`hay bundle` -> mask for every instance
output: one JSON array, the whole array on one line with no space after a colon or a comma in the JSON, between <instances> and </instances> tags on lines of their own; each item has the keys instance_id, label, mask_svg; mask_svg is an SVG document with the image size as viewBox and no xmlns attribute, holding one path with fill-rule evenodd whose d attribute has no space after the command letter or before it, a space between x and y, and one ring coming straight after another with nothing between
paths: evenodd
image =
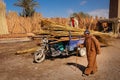
<instances>
[{"instance_id":1,"label":"hay bundle","mask_svg":"<svg viewBox=\"0 0 120 80\"><path fill-rule=\"evenodd\" d=\"M78 30L72 27L68 26L59 25L54 22L50 20L42 20L41 23L42 26L41 26L43 30L50 30L54 31L55 30L59 31L60 30L65 31L68 30L66 31L72 30L70 31L74 31ZM80 29L79 28L79 30L80 30Z\"/></svg>"},{"instance_id":2,"label":"hay bundle","mask_svg":"<svg viewBox=\"0 0 120 80\"><path fill-rule=\"evenodd\" d=\"M8 34L8 29L6 21L6 15L5 17L6 12L6 8L5 4L1 1L0 2L0 34Z\"/></svg>"},{"instance_id":3,"label":"hay bundle","mask_svg":"<svg viewBox=\"0 0 120 80\"><path fill-rule=\"evenodd\" d=\"M18 51L16 52L17 56L19 54L32 53L36 51L38 48L39 50L39 47L35 47L33 48L27 49Z\"/></svg>"},{"instance_id":4,"label":"hay bundle","mask_svg":"<svg viewBox=\"0 0 120 80\"><path fill-rule=\"evenodd\" d=\"M40 15L42 14L35 13L33 17L26 17L28 18L19 16L18 15L16 12L9 12L7 15L7 20L9 31L11 34L18 33L29 33L39 30L41 30L41 26L40 25L42 16Z\"/></svg>"},{"instance_id":5,"label":"hay bundle","mask_svg":"<svg viewBox=\"0 0 120 80\"><path fill-rule=\"evenodd\" d=\"M99 41L100 42L106 45L107 46L109 46L111 42L112 38L112 35L108 33L103 33L95 31L91 31L91 35L92 33Z\"/></svg>"},{"instance_id":6,"label":"hay bundle","mask_svg":"<svg viewBox=\"0 0 120 80\"><path fill-rule=\"evenodd\" d=\"M50 18L51 21L54 22L59 25L65 25L63 26L68 25L69 19L70 18L65 18L58 17L54 18Z\"/></svg>"},{"instance_id":7,"label":"hay bundle","mask_svg":"<svg viewBox=\"0 0 120 80\"><path fill-rule=\"evenodd\" d=\"M65 26L56 24L56 23L49 20L42 20L41 23L42 26L41 27L43 31L34 31L35 34L42 34L44 32L45 34L45 31L47 35L48 34L55 36L69 36L69 32L67 31L71 31L72 35L78 35L78 36L83 34L84 30L85 29L75 28L74 28L70 26Z\"/></svg>"},{"instance_id":8,"label":"hay bundle","mask_svg":"<svg viewBox=\"0 0 120 80\"><path fill-rule=\"evenodd\" d=\"M43 31L33 32L38 35L39 34L40 34L44 33L45 35L45 33L50 35L54 37L63 37L67 36L68 37L69 36L69 32L67 31L71 31L71 35L74 36L82 36L84 31L85 31L85 29L75 28L69 26L65 26L56 24L53 22L46 20L41 21L43 22L43 26L42 24L43 28L42 26ZM112 37L108 34L99 32L91 30L90 33L91 31L91 35L92 33L95 37L96 35L96 37L100 42L105 44L108 45L109 45L109 41L108 40Z\"/></svg>"},{"instance_id":9,"label":"hay bundle","mask_svg":"<svg viewBox=\"0 0 120 80\"><path fill-rule=\"evenodd\" d=\"M23 26L25 25L22 25L26 22L23 23L22 21L24 21L24 19L18 16L19 15L15 12L9 12L7 15L7 20L9 32L12 34L15 33L25 33L26 31L26 30ZM22 19L22 20L21 21L21 19Z\"/></svg>"}]
</instances>

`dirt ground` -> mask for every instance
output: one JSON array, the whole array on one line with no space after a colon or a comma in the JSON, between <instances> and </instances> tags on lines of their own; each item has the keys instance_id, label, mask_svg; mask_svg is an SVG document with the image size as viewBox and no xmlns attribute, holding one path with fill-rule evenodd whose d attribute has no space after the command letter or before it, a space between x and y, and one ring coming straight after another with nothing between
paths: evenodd
<instances>
[{"instance_id":1,"label":"dirt ground","mask_svg":"<svg viewBox=\"0 0 120 80\"><path fill-rule=\"evenodd\" d=\"M26 42L11 43L5 44L0 44L0 80L119 80L120 76L120 39L115 39L112 43L112 45L108 47L102 47L102 54L97 56L98 67L98 71L96 74L85 77L82 76L82 73L85 68L87 64L86 56L84 57L77 57L74 55L67 57L60 58L62 57L60 57L52 59L50 58L41 63L33 63L33 54L28 53L28 54L19 55L15 55L16 51L25 49L33 47L35 47L37 42L38 41Z\"/></svg>"}]
</instances>

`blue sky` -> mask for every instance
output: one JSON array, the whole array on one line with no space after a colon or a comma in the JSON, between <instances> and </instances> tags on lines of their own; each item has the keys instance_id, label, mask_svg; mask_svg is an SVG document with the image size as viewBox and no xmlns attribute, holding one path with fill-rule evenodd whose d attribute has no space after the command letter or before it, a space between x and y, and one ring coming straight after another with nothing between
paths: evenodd
<instances>
[{"instance_id":1,"label":"blue sky","mask_svg":"<svg viewBox=\"0 0 120 80\"><path fill-rule=\"evenodd\" d=\"M43 16L44 17L69 17L71 13L72 14L74 12L81 12L81 11L89 14L93 16L97 16L96 15L100 17L100 16L103 17L108 17L109 9L109 0L35 0L39 2L40 6L40 7L35 8L37 12L40 12ZM4 1L6 4L7 11L13 11L20 12L23 10L19 7L17 7L13 5L17 0L4 0Z\"/></svg>"}]
</instances>

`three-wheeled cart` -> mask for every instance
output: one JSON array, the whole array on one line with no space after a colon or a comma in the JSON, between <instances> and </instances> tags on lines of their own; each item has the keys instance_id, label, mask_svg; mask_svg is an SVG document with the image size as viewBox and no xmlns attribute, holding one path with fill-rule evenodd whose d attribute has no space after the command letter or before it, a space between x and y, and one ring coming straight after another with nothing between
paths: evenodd
<instances>
[{"instance_id":1,"label":"three-wheeled cart","mask_svg":"<svg viewBox=\"0 0 120 80\"><path fill-rule=\"evenodd\" d=\"M40 37L41 39L41 44L39 48L35 51L34 56L34 61L38 63L39 61L39 63L45 60L46 56L48 56L55 57L60 55L65 56L72 55L70 54L75 54L76 52L77 51L78 51L78 55L81 56L85 56L86 54L86 48L80 48L76 45L81 44L85 43L84 42L84 38L83 38L80 36L71 36L71 32L69 30L69 36L67 37L58 37L54 38L49 36L48 38L48 36L44 36Z\"/></svg>"}]
</instances>

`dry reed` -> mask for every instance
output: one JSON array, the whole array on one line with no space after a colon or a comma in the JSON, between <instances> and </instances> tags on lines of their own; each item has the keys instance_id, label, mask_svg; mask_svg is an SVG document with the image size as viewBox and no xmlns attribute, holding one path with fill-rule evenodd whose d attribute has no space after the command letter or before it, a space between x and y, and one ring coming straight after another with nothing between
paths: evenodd
<instances>
[{"instance_id":1,"label":"dry reed","mask_svg":"<svg viewBox=\"0 0 120 80\"><path fill-rule=\"evenodd\" d=\"M0 2L0 34L8 34L8 29L6 19L5 15L6 17L5 13L6 15L6 6L1 0Z\"/></svg>"}]
</instances>

